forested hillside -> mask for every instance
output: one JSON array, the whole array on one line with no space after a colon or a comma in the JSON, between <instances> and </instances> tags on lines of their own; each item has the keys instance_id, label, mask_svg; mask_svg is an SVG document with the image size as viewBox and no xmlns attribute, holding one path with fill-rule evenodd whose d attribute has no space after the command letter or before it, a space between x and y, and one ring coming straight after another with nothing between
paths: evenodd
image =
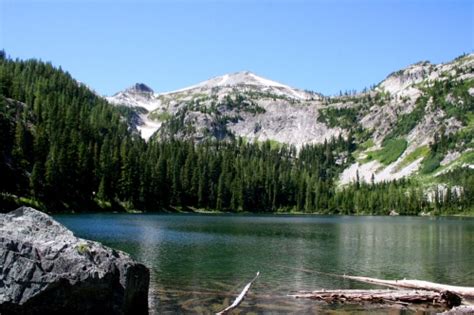
<instances>
[{"instance_id":1,"label":"forested hillside","mask_svg":"<svg viewBox=\"0 0 474 315\"><path fill-rule=\"evenodd\" d=\"M130 123L130 112L123 108L113 106L71 77L68 73L49 64L35 60L22 61L9 59L3 51L0 56L0 201L1 211L10 210L18 204L31 204L48 211L120 211L131 210L152 211L193 209L197 208L235 212L244 211L266 212L285 211L298 211L310 213L369 213L386 214L393 209L400 213L415 214L422 211L453 212L465 212L474 206L474 170L466 169L445 173L446 181L456 182L462 189L439 196L436 190L432 199L414 181L403 180L386 183L362 183L357 181L343 188L337 188L336 181L343 169L353 162L353 154L359 147L351 136L334 138L321 144L303 146L299 151L292 146L270 142L249 142L242 138L232 138L225 141L203 141L198 144L190 140L169 139L144 141Z\"/></svg>"}]
</instances>

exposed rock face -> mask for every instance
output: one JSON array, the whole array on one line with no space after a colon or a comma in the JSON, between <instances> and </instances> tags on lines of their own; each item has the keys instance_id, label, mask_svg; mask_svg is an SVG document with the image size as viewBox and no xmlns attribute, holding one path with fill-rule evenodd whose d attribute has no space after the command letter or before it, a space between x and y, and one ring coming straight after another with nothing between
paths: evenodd
<instances>
[{"instance_id":1,"label":"exposed rock face","mask_svg":"<svg viewBox=\"0 0 474 315\"><path fill-rule=\"evenodd\" d=\"M134 125L144 139L191 139L196 142L208 140L223 140L241 137L248 141L273 141L298 147L308 144L321 143L334 137L347 137L350 129L371 142L361 153L361 157L382 148L387 138L396 138L407 141L407 148L397 160L388 165L356 157L357 161L347 166L339 181L343 185L354 181L358 172L362 181L370 182L373 174L374 182L388 181L414 175L420 169L424 156L414 160L404 160L413 152L433 142L435 134L453 135L459 132L470 133L469 124L454 114L460 107L467 112L472 110L464 105L473 103L474 87L474 54L470 53L443 64L432 64L428 62L417 63L391 74L376 86L359 93L345 93L338 96L326 97L318 93L293 88L246 71L219 76L186 88L166 93L150 93L151 89L136 86L107 98L113 104L124 105L136 110L140 118ZM444 87L443 82L450 82L447 95L441 88L436 87L443 96L436 97L431 89L437 84ZM463 153L462 139L452 152ZM456 159L461 160L461 153Z\"/></svg>"},{"instance_id":2,"label":"exposed rock face","mask_svg":"<svg viewBox=\"0 0 474 315\"><path fill-rule=\"evenodd\" d=\"M148 86L142 83L136 83L136 84L128 88L123 91L117 93L113 96L107 99L113 100L118 104L124 105L130 107L144 108L146 111L150 111L156 108L156 98L154 95L154 91Z\"/></svg>"},{"instance_id":3,"label":"exposed rock face","mask_svg":"<svg viewBox=\"0 0 474 315\"><path fill-rule=\"evenodd\" d=\"M150 87L143 83L137 83L126 91L133 93L140 93L144 94L149 93L154 93L153 89L150 88Z\"/></svg>"},{"instance_id":4,"label":"exposed rock face","mask_svg":"<svg viewBox=\"0 0 474 315\"><path fill-rule=\"evenodd\" d=\"M143 96L143 93L137 94L134 88L119 92L106 99L111 103L135 108L139 107L145 109L149 112L141 115L141 124L136 126L143 138L148 139L158 130L163 139L169 135L167 120L176 119L183 115L182 127L172 136L176 138L193 139L197 141L212 139L222 140L232 134L253 140L264 141L269 139L284 143L300 146L306 143L324 142L334 136L338 136L342 131L338 128L330 130L322 123L317 123L317 109L313 106L308 106L312 102L316 104L316 100L320 100L321 95L316 93L293 88L288 86L256 75L256 74L246 71L219 76L186 88L170 92ZM227 97L233 98L237 107L228 106ZM241 101L236 101L237 95L241 97Z\"/></svg>"},{"instance_id":5,"label":"exposed rock face","mask_svg":"<svg viewBox=\"0 0 474 315\"><path fill-rule=\"evenodd\" d=\"M7 214L0 214L0 314L148 314L148 304L149 271L145 266L134 261L125 253L108 248L99 243L78 238L69 230L44 213L28 207L22 207Z\"/></svg>"}]
</instances>

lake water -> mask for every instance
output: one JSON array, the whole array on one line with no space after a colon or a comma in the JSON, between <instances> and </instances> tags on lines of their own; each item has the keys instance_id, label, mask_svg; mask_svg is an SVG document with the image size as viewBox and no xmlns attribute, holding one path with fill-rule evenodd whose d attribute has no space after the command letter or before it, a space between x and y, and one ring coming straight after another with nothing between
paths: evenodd
<instances>
[{"instance_id":1,"label":"lake water","mask_svg":"<svg viewBox=\"0 0 474 315\"><path fill-rule=\"evenodd\" d=\"M286 295L298 290L368 288L374 287L323 273L358 275L388 279L412 278L457 285L474 286L474 218L383 217L309 216L197 215L84 214L60 215L54 217L73 231L77 236L98 241L128 253L151 269L151 308L159 313L210 313L218 311L228 305L254 276L257 271L262 272L239 309L241 313L295 314L312 313L384 313L399 314L412 313L417 310L385 309L380 307L328 305L310 300L294 299Z\"/></svg>"}]
</instances>

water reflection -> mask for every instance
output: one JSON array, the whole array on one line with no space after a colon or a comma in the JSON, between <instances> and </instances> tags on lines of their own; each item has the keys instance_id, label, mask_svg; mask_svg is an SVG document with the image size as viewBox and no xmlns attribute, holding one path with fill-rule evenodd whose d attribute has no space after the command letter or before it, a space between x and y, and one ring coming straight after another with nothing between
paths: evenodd
<instances>
[{"instance_id":1,"label":"water reflection","mask_svg":"<svg viewBox=\"0 0 474 315\"><path fill-rule=\"evenodd\" d=\"M159 312L214 312L222 308L223 301L229 301L257 271L261 271L261 276L242 305L242 309L248 311L268 311L276 313L309 312L331 307L304 300L288 300L287 293L296 290L313 290L319 288L360 288L369 286L329 275L329 273L363 275L384 278L413 278L462 285L474 285L474 219L443 218L437 219L411 217L342 217L320 216L240 216L223 215L215 216L180 215L76 215L56 217L80 236L101 241L108 245L128 252L151 268L152 274L153 303ZM361 307L356 306L349 309L356 312Z\"/></svg>"}]
</instances>

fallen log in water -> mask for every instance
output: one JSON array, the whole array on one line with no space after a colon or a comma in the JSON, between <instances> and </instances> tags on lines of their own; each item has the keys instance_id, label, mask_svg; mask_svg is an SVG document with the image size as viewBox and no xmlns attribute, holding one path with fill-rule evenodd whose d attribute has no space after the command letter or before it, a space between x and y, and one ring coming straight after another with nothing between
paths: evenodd
<instances>
[{"instance_id":1,"label":"fallen log in water","mask_svg":"<svg viewBox=\"0 0 474 315\"><path fill-rule=\"evenodd\" d=\"M474 287L469 287L455 286L435 283L426 281L418 280L386 280L374 278L365 277L357 276L349 276L345 275L342 277L349 279L367 283L398 288L418 289L432 291L440 292L449 291L461 296L465 297L474 298Z\"/></svg>"},{"instance_id":2,"label":"fallen log in water","mask_svg":"<svg viewBox=\"0 0 474 315\"><path fill-rule=\"evenodd\" d=\"M240 304L250 288L252 284L257 278L259 276L259 272L257 272L256 276L246 285L239 295L230 306L229 306L223 310L215 314L218 315L222 315L226 314L231 310L235 308Z\"/></svg>"},{"instance_id":3,"label":"fallen log in water","mask_svg":"<svg viewBox=\"0 0 474 315\"><path fill-rule=\"evenodd\" d=\"M297 298L307 298L324 301L331 303L378 303L401 304L405 305L412 304L429 304L435 306L451 307L460 305L462 299L457 295L448 291L444 292L440 292L423 290L395 290L387 289L385 290L322 290L309 292L305 291L298 292L294 294L288 295Z\"/></svg>"},{"instance_id":4,"label":"fallen log in water","mask_svg":"<svg viewBox=\"0 0 474 315\"><path fill-rule=\"evenodd\" d=\"M440 314L447 315L459 315L470 314L470 315L474 314L474 306L472 305L461 305L463 306L454 307L453 309L446 311Z\"/></svg>"}]
</instances>

